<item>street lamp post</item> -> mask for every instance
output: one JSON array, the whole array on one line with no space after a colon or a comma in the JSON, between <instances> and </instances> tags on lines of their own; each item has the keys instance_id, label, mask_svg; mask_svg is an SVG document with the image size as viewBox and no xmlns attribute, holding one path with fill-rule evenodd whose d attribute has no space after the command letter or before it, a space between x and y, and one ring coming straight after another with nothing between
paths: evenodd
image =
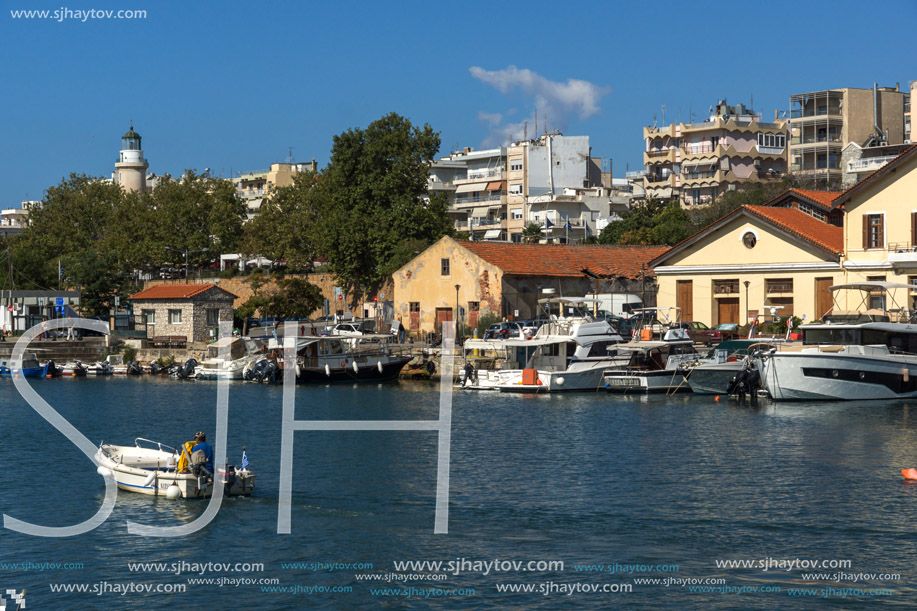
<instances>
[{"instance_id":1,"label":"street lamp post","mask_svg":"<svg viewBox=\"0 0 917 611\"><path fill-rule=\"evenodd\" d=\"M455 284L456 294L456 305L454 318L456 323L456 331L455 336L457 341L459 334L459 296L460 284Z\"/></svg>"},{"instance_id":2,"label":"street lamp post","mask_svg":"<svg viewBox=\"0 0 917 611\"><path fill-rule=\"evenodd\" d=\"M185 279L188 280L189 258L189 254L195 254L199 253L208 252L209 248L206 247L202 249L196 250L189 250L177 249L166 246L165 249L169 251L183 253L185 260Z\"/></svg>"},{"instance_id":3,"label":"street lamp post","mask_svg":"<svg viewBox=\"0 0 917 611\"><path fill-rule=\"evenodd\" d=\"M745 279L744 284L746 295L746 324L748 321L750 308L749 307L748 291L750 283L750 281L746 280Z\"/></svg>"}]
</instances>

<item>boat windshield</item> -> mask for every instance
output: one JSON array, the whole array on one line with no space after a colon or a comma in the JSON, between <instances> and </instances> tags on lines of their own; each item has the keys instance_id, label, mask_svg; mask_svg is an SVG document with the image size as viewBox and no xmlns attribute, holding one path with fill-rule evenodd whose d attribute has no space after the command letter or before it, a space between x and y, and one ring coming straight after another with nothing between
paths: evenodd
<instances>
[{"instance_id":1,"label":"boat windshield","mask_svg":"<svg viewBox=\"0 0 917 611\"><path fill-rule=\"evenodd\" d=\"M892 331L883 329L867 328L834 328L826 327L807 329L803 328L803 344L870 345L885 345L892 351L912 353L917 354L917 334Z\"/></svg>"}]
</instances>

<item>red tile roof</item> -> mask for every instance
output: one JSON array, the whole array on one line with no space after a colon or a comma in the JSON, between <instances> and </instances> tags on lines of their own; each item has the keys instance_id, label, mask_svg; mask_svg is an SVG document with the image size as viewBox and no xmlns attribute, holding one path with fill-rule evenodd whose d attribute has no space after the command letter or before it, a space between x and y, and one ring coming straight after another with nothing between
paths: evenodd
<instances>
[{"instance_id":1,"label":"red tile roof","mask_svg":"<svg viewBox=\"0 0 917 611\"><path fill-rule=\"evenodd\" d=\"M644 265L668 250L668 246L626 246L517 244L459 241L459 244L486 261L502 269L506 274L517 275L567 277L580 277L586 276L638 278Z\"/></svg>"},{"instance_id":2,"label":"red tile roof","mask_svg":"<svg viewBox=\"0 0 917 611\"><path fill-rule=\"evenodd\" d=\"M843 228L829 224L793 208L782 208L758 206L744 206L741 208L753 214L766 219L781 228L799 237L835 254L843 254Z\"/></svg>"},{"instance_id":3,"label":"red tile roof","mask_svg":"<svg viewBox=\"0 0 917 611\"><path fill-rule=\"evenodd\" d=\"M654 267L660 264L663 257L677 252L688 246L699 242L713 230L739 214L746 212L758 216L791 233L836 255L843 255L843 228L828 224L794 208L784 208L762 205L760 206L743 206L728 213L675 245L658 257L650 262Z\"/></svg>"},{"instance_id":4,"label":"red tile roof","mask_svg":"<svg viewBox=\"0 0 917 611\"><path fill-rule=\"evenodd\" d=\"M208 283L206 284L165 284L152 286L131 296L131 299L189 299L203 293L212 288L219 288L217 285ZM223 289L219 289L236 298L236 296Z\"/></svg>"},{"instance_id":5,"label":"red tile roof","mask_svg":"<svg viewBox=\"0 0 917 611\"><path fill-rule=\"evenodd\" d=\"M799 189L795 189L786 190L770 200L760 205L766 206L773 206L788 199L800 198L822 206L830 210L834 206L833 202L841 192L835 192Z\"/></svg>"}]
</instances>

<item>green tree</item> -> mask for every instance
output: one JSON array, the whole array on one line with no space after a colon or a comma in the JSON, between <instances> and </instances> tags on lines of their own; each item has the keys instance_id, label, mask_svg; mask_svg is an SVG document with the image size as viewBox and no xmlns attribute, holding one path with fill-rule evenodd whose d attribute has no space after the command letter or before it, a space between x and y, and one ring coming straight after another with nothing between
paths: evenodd
<instances>
[{"instance_id":1,"label":"green tree","mask_svg":"<svg viewBox=\"0 0 917 611\"><path fill-rule=\"evenodd\" d=\"M525 226L522 233L522 238L523 242L530 244L538 243L539 240L543 238L542 227L539 223L532 222Z\"/></svg>"},{"instance_id":2,"label":"green tree","mask_svg":"<svg viewBox=\"0 0 917 611\"><path fill-rule=\"evenodd\" d=\"M649 198L643 203L635 206L623 215L622 220L611 223L603 230L598 239L599 244L638 245L658 245L673 244L693 233L692 220L676 200L666 201Z\"/></svg>"},{"instance_id":3,"label":"green tree","mask_svg":"<svg viewBox=\"0 0 917 611\"><path fill-rule=\"evenodd\" d=\"M89 316L106 316L115 306L115 296L126 301L133 287L129 273L123 269L115 254L111 252L97 252L89 250L76 255L62 257L62 266L66 273L67 283L79 286L82 292L81 301L82 314Z\"/></svg>"},{"instance_id":4,"label":"green tree","mask_svg":"<svg viewBox=\"0 0 917 611\"><path fill-rule=\"evenodd\" d=\"M257 216L243 227L242 250L253 255L262 255L275 261L284 260L288 268L306 272L311 271L318 252L319 237L323 226L320 215L324 196L317 173L304 172L294 175L293 184L273 190L269 200L262 205Z\"/></svg>"},{"instance_id":5,"label":"green tree","mask_svg":"<svg viewBox=\"0 0 917 611\"><path fill-rule=\"evenodd\" d=\"M446 213L448 202L444 194L427 195L428 169L440 146L439 134L428 125L418 128L405 118L392 113L373 122L365 129L350 129L334 137L331 159L320 180L323 198L320 215L321 229L319 246L339 280L351 289L358 286L375 287L414 256L417 243L426 245L454 231Z\"/></svg>"},{"instance_id":6,"label":"green tree","mask_svg":"<svg viewBox=\"0 0 917 611\"><path fill-rule=\"evenodd\" d=\"M278 291L270 297L268 303L264 306L264 310L267 315L283 319L292 318L307 318L317 309L322 306L324 298L320 288L301 278L291 277L278 281Z\"/></svg>"}]
</instances>

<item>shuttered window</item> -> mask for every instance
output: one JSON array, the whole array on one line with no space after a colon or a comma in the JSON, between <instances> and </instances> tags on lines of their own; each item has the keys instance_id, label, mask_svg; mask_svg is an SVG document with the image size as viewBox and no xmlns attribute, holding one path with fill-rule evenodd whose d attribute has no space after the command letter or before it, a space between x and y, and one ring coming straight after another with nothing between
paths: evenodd
<instances>
[{"instance_id":1,"label":"shuttered window","mask_svg":"<svg viewBox=\"0 0 917 611\"><path fill-rule=\"evenodd\" d=\"M863 216L863 249L884 248L884 215L880 214L873 214Z\"/></svg>"}]
</instances>

